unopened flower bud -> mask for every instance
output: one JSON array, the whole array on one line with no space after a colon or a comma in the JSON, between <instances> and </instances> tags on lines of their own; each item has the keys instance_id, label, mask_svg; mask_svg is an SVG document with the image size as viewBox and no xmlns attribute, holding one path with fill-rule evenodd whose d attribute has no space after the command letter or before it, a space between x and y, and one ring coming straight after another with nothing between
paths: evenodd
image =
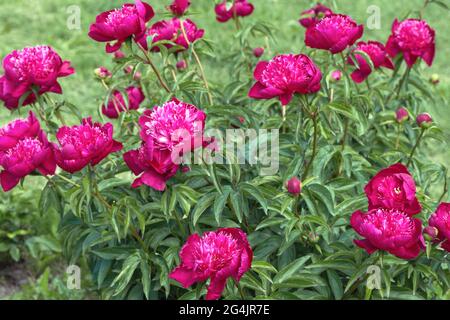
<instances>
[{"instance_id":1,"label":"unopened flower bud","mask_svg":"<svg viewBox=\"0 0 450 320\"><path fill-rule=\"evenodd\" d=\"M416 119L417 124L422 128L428 128L432 124L433 120L430 114L426 113L421 113L423 114L419 114Z\"/></svg>"},{"instance_id":2,"label":"unopened flower bud","mask_svg":"<svg viewBox=\"0 0 450 320\"><path fill-rule=\"evenodd\" d=\"M259 48L255 48L253 51L254 56L258 58L262 56L264 54L265 50L263 47L257 47Z\"/></svg>"},{"instance_id":3,"label":"unopened flower bud","mask_svg":"<svg viewBox=\"0 0 450 320\"><path fill-rule=\"evenodd\" d=\"M334 70L331 74L331 80L334 81L340 81L342 77L342 72L339 70Z\"/></svg>"},{"instance_id":4,"label":"unopened flower bud","mask_svg":"<svg viewBox=\"0 0 450 320\"><path fill-rule=\"evenodd\" d=\"M403 107L400 107L396 112L396 121L399 123L401 123L405 121L409 118L409 114L407 109Z\"/></svg>"},{"instance_id":5,"label":"unopened flower bud","mask_svg":"<svg viewBox=\"0 0 450 320\"><path fill-rule=\"evenodd\" d=\"M186 69L187 68L187 64L185 60L181 60L177 62L176 67L179 71L182 71Z\"/></svg>"},{"instance_id":6,"label":"unopened flower bud","mask_svg":"<svg viewBox=\"0 0 450 320\"><path fill-rule=\"evenodd\" d=\"M125 58L125 54L121 51L119 50L115 52L114 53L114 59L120 60L121 59Z\"/></svg>"},{"instance_id":7,"label":"unopened flower bud","mask_svg":"<svg viewBox=\"0 0 450 320\"><path fill-rule=\"evenodd\" d=\"M440 81L439 75L437 74L432 74L430 78L430 83L433 83L431 84L437 85Z\"/></svg>"},{"instance_id":8,"label":"unopened flower bud","mask_svg":"<svg viewBox=\"0 0 450 320\"><path fill-rule=\"evenodd\" d=\"M296 177L294 177L289 180L288 181L286 186L289 193L290 193L295 196L298 196L301 192L302 186L301 181Z\"/></svg>"},{"instance_id":9,"label":"unopened flower bud","mask_svg":"<svg viewBox=\"0 0 450 320\"><path fill-rule=\"evenodd\" d=\"M112 76L112 74L107 68L103 67L99 67L94 70L94 74L100 79L106 80L104 79L110 79Z\"/></svg>"},{"instance_id":10,"label":"unopened flower bud","mask_svg":"<svg viewBox=\"0 0 450 320\"><path fill-rule=\"evenodd\" d=\"M438 229L434 227L429 226L424 229L424 235L425 239L431 241L437 238L438 234Z\"/></svg>"}]
</instances>

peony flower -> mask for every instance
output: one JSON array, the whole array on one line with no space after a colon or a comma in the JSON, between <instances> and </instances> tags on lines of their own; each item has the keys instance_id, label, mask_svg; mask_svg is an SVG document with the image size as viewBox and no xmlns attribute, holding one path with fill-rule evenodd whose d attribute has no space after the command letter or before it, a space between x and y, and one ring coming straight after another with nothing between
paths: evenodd
<instances>
[{"instance_id":1,"label":"peony flower","mask_svg":"<svg viewBox=\"0 0 450 320\"><path fill-rule=\"evenodd\" d=\"M176 16L183 16L191 4L192 3L188 0L173 0L173 3L167 8Z\"/></svg>"},{"instance_id":2,"label":"peony flower","mask_svg":"<svg viewBox=\"0 0 450 320\"><path fill-rule=\"evenodd\" d=\"M154 44L160 41L170 41L181 47L189 48L189 44L194 42L203 37L204 33L204 29L198 29L195 23L189 19L183 20L183 26L188 40L187 42L181 27L180 19L176 18L172 18L171 20L164 20L157 22L151 26L144 35L136 40L144 49L148 50L147 37L153 37L152 43ZM157 52L160 50L158 46L153 46L151 50ZM173 47L173 45L166 42L165 46L169 49Z\"/></svg>"},{"instance_id":3,"label":"peony flower","mask_svg":"<svg viewBox=\"0 0 450 320\"><path fill-rule=\"evenodd\" d=\"M298 21L303 27L308 28L314 25L318 22L324 17L333 14L332 10L329 8L325 6L320 3L317 3L316 6L301 13L302 18Z\"/></svg>"},{"instance_id":4,"label":"peony flower","mask_svg":"<svg viewBox=\"0 0 450 320\"><path fill-rule=\"evenodd\" d=\"M262 61L257 64L254 73L254 77L257 81L251 89L248 96L255 99L269 99L278 97L283 105L287 105L292 99L294 93L307 94L317 92L320 88L320 82L322 78L322 74L318 68L308 56L301 54L298 55L289 54L277 56L270 61Z\"/></svg>"},{"instance_id":5,"label":"peony flower","mask_svg":"<svg viewBox=\"0 0 450 320\"><path fill-rule=\"evenodd\" d=\"M120 113L129 110L137 110L145 98L145 97L140 87L129 86L126 90L126 94L128 99L128 103L125 102L123 95L120 91L115 90L109 100L107 106L103 105L102 108L102 113L106 116L110 118L114 119L118 118Z\"/></svg>"},{"instance_id":6,"label":"peony flower","mask_svg":"<svg viewBox=\"0 0 450 320\"><path fill-rule=\"evenodd\" d=\"M396 112L396 121L399 123L401 123L405 121L409 118L409 114L407 109L403 107L400 107Z\"/></svg>"},{"instance_id":7,"label":"peony flower","mask_svg":"<svg viewBox=\"0 0 450 320\"><path fill-rule=\"evenodd\" d=\"M45 133L41 130L40 125L34 114L31 111L27 119L18 119L8 124L0 129L0 165L3 169L0 173L0 182L3 189L6 192L14 188L20 181L23 178L36 170L45 175L50 175L54 174L56 166L52 146L48 141Z\"/></svg>"},{"instance_id":8,"label":"peony flower","mask_svg":"<svg viewBox=\"0 0 450 320\"><path fill-rule=\"evenodd\" d=\"M410 68L414 65L418 58L422 58L430 67L433 62L435 54L435 32L425 21L416 19L407 19L401 22L396 19L392 26L392 33L389 38L386 45L386 49L390 56L395 57L401 52L407 64Z\"/></svg>"},{"instance_id":9,"label":"peony flower","mask_svg":"<svg viewBox=\"0 0 450 320\"><path fill-rule=\"evenodd\" d=\"M363 34L363 25L357 25L355 21L348 16L339 14L333 14L326 16L319 22L307 29L305 36L305 44L309 47L319 49L328 50L333 54L339 53L345 50L349 46L353 45Z\"/></svg>"},{"instance_id":10,"label":"peony flower","mask_svg":"<svg viewBox=\"0 0 450 320\"><path fill-rule=\"evenodd\" d=\"M0 100L4 101L5 105L8 109L14 109L18 107L20 99L24 99L22 105L27 105L36 101L36 97L32 90L34 86L39 95L50 92L61 94L62 90L58 82L58 77L65 77L75 72L68 61L62 61L61 57L49 46L38 46L34 47L29 47L19 50L15 50L6 56L3 61L4 74L0 79Z\"/></svg>"},{"instance_id":11,"label":"peony flower","mask_svg":"<svg viewBox=\"0 0 450 320\"><path fill-rule=\"evenodd\" d=\"M288 181L286 186L289 193L290 193L295 196L299 195L301 193L302 185L301 181L296 177L294 177L289 180Z\"/></svg>"},{"instance_id":12,"label":"peony flower","mask_svg":"<svg viewBox=\"0 0 450 320\"><path fill-rule=\"evenodd\" d=\"M203 282L210 279L206 300L216 300L220 298L226 284L227 279L231 277L238 283L241 278L251 267L253 256L253 252L248 242L246 234L242 230L235 228L223 228L216 231L204 233L201 238L197 233L190 236L180 252L181 264L175 270L170 273L169 278L179 282L183 287L187 288L198 282Z\"/></svg>"},{"instance_id":13,"label":"peony flower","mask_svg":"<svg viewBox=\"0 0 450 320\"><path fill-rule=\"evenodd\" d=\"M394 65L386 52L384 45L379 42L375 41L368 41L367 43L362 41L357 43L356 47L353 51L356 60L358 64L356 70L351 73L351 77L355 83L359 83L363 82L373 71L370 64L366 60L363 55L358 53L359 50L366 53L370 59L373 65L373 68L377 69L381 67L385 67L389 69L394 69ZM355 65L354 61L350 56L348 59L348 64Z\"/></svg>"},{"instance_id":14,"label":"peony flower","mask_svg":"<svg viewBox=\"0 0 450 320\"><path fill-rule=\"evenodd\" d=\"M430 217L429 222L429 226L433 228L437 229L437 235L435 235L436 240L441 243L441 247L450 253L450 203L441 203L438 207L435 213Z\"/></svg>"},{"instance_id":15,"label":"peony flower","mask_svg":"<svg viewBox=\"0 0 450 320\"><path fill-rule=\"evenodd\" d=\"M240 17L244 17L252 14L254 10L254 6L246 0L234 0L233 4L229 7L226 0L215 6L215 10L216 16L217 21L224 23L233 18Z\"/></svg>"},{"instance_id":16,"label":"peony flower","mask_svg":"<svg viewBox=\"0 0 450 320\"><path fill-rule=\"evenodd\" d=\"M104 12L97 16L95 23L91 24L88 35L93 39L100 42L108 42L106 46L106 52L111 53L117 51L126 40L131 37L140 37L145 31L145 24L154 17L154 13L153 8L148 4L139 0L135 0L135 4L126 3L120 8ZM110 45L109 42L117 41L114 45Z\"/></svg>"},{"instance_id":17,"label":"peony flower","mask_svg":"<svg viewBox=\"0 0 450 320\"><path fill-rule=\"evenodd\" d=\"M416 197L416 186L414 180L406 167L402 164L398 163L380 171L365 187L365 192L369 202L369 210L380 208L393 209L404 212L411 216L421 212L422 208Z\"/></svg>"},{"instance_id":18,"label":"peony flower","mask_svg":"<svg viewBox=\"0 0 450 320\"><path fill-rule=\"evenodd\" d=\"M259 48L255 48L253 51L254 56L257 58L261 57L264 53L264 51L265 51L263 47L257 47Z\"/></svg>"},{"instance_id":19,"label":"peony flower","mask_svg":"<svg viewBox=\"0 0 450 320\"><path fill-rule=\"evenodd\" d=\"M432 124L433 120L430 114L428 113L421 113L423 114L419 114L416 119L417 124L422 128L426 128L430 126Z\"/></svg>"},{"instance_id":20,"label":"peony flower","mask_svg":"<svg viewBox=\"0 0 450 320\"><path fill-rule=\"evenodd\" d=\"M65 126L60 128L56 134L60 147L55 144L55 156L57 165L62 169L70 173L74 173L81 170L88 165L95 166L111 153L122 150L122 144L113 139L113 127L111 123L103 125L100 123L93 123L90 117L83 120L81 125L77 125L70 127Z\"/></svg>"},{"instance_id":21,"label":"peony flower","mask_svg":"<svg viewBox=\"0 0 450 320\"><path fill-rule=\"evenodd\" d=\"M422 234L422 224L420 220L416 219L401 211L382 208L378 208L365 213L358 211L354 212L351 217L351 227L360 235L366 239L360 240L354 240L355 244L364 249L370 254L378 250L384 250L402 259L412 259L416 258L425 246Z\"/></svg>"}]
</instances>

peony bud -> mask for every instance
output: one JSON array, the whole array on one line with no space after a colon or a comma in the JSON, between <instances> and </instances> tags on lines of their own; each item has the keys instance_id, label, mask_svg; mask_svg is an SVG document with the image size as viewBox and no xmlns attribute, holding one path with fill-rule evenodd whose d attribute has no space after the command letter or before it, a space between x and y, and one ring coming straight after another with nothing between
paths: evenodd
<instances>
[{"instance_id":1,"label":"peony bud","mask_svg":"<svg viewBox=\"0 0 450 320\"><path fill-rule=\"evenodd\" d=\"M179 71L182 71L186 69L187 68L187 64L185 60L181 60L177 62L176 67Z\"/></svg>"},{"instance_id":2,"label":"peony bud","mask_svg":"<svg viewBox=\"0 0 450 320\"><path fill-rule=\"evenodd\" d=\"M262 56L264 54L265 50L263 47L257 47L259 48L255 48L253 51L254 56L258 58Z\"/></svg>"},{"instance_id":3,"label":"peony bud","mask_svg":"<svg viewBox=\"0 0 450 320\"><path fill-rule=\"evenodd\" d=\"M301 192L302 187L301 182L297 177L292 177L287 183L287 188L288 192L295 196L299 195Z\"/></svg>"},{"instance_id":4,"label":"peony bud","mask_svg":"<svg viewBox=\"0 0 450 320\"><path fill-rule=\"evenodd\" d=\"M416 119L417 124L422 128L426 128L430 127L430 126L433 121L433 120L430 114L426 113L421 113L423 114L419 114Z\"/></svg>"},{"instance_id":5,"label":"peony bud","mask_svg":"<svg viewBox=\"0 0 450 320\"><path fill-rule=\"evenodd\" d=\"M112 74L107 68L103 67L99 67L94 70L95 75L100 79L106 80L104 79L110 79L112 76Z\"/></svg>"},{"instance_id":6,"label":"peony bud","mask_svg":"<svg viewBox=\"0 0 450 320\"><path fill-rule=\"evenodd\" d=\"M128 66L124 69L125 74L131 74L133 73L134 67L130 65ZM142 74L138 71L134 73L133 79L137 81L141 80Z\"/></svg>"},{"instance_id":7,"label":"peony bud","mask_svg":"<svg viewBox=\"0 0 450 320\"><path fill-rule=\"evenodd\" d=\"M440 81L439 75L437 74L432 74L429 81L434 85L437 85Z\"/></svg>"},{"instance_id":8,"label":"peony bud","mask_svg":"<svg viewBox=\"0 0 450 320\"><path fill-rule=\"evenodd\" d=\"M434 227L430 226L429 226L424 229L424 235L425 239L431 241L437 238L438 234L438 229Z\"/></svg>"},{"instance_id":9,"label":"peony bud","mask_svg":"<svg viewBox=\"0 0 450 320\"><path fill-rule=\"evenodd\" d=\"M405 121L409 118L409 114L407 109L403 107L400 107L396 112L396 121L399 123L401 123Z\"/></svg>"},{"instance_id":10,"label":"peony bud","mask_svg":"<svg viewBox=\"0 0 450 320\"><path fill-rule=\"evenodd\" d=\"M331 80L336 81L340 81L342 77L342 72L339 70L334 70L331 74Z\"/></svg>"},{"instance_id":11,"label":"peony bud","mask_svg":"<svg viewBox=\"0 0 450 320\"><path fill-rule=\"evenodd\" d=\"M115 52L114 53L114 59L119 60L125 58L125 54L121 51L119 50Z\"/></svg>"}]
</instances>

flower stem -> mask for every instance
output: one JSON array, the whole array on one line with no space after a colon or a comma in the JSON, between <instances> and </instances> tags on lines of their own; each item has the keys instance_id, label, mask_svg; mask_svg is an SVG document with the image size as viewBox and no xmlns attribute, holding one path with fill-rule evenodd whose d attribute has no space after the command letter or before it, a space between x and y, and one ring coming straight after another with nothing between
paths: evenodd
<instances>
[{"instance_id":1,"label":"flower stem","mask_svg":"<svg viewBox=\"0 0 450 320\"><path fill-rule=\"evenodd\" d=\"M411 165L412 159L413 157L415 152L419 145L424 135L426 129L424 128L422 128L421 132L418 138L417 139L415 144L412 150L410 155L406 166L409 167L410 163Z\"/></svg>"},{"instance_id":2,"label":"flower stem","mask_svg":"<svg viewBox=\"0 0 450 320\"><path fill-rule=\"evenodd\" d=\"M345 149L346 142L348 134L349 126L349 119L347 119L345 120L344 129L344 134L341 143L341 150L344 151Z\"/></svg>"},{"instance_id":3,"label":"flower stem","mask_svg":"<svg viewBox=\"0 0 450 320\"><path fill-rule=\"evenodd\" d=\"M318 132L318 122L317 120L318 112L317 110L314 112L310 113L310 116L313 122L313 134L312 153L311 158L309 162L308 163L303 175L302 180L306 179L313 162L315 158L317 152Z\"/></svg>"},{"instance_id":4,"label":"flower stem","mask_svg":"<svg viewBox=\"0 0 450 320\"><path fill-rule=\"evenodd\" d=\"M146 50L139 44L138 45L138 46L143 53L145 57L145 61L152 69L157 77L158 80L167 93L171 93L171 91L163 79L161 75L152 61Z\"/></svg>"}]
</instances>

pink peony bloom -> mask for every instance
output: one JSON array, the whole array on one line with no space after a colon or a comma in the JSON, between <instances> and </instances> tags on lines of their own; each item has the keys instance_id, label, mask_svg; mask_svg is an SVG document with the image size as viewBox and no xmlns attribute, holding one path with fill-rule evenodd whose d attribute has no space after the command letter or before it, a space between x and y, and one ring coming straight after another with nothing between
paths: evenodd
<instances>
[{"instance_id":1,"label":"pink peony bloom","mask_svg":"<svg viewBox=\"0 0 450 320\"><path fill-rule=\"evenodd\" d=\"M203 133L206 117L205 113L192 105L174 99L161 106L157 106L150 110L146 110L139 120L141 128L141 136L143 143L140 149L130 151L124 154L124 160L136 176L140 176L133 183L132 187L136 188L144 184L159 191L163 191L166 187L166 181L175 175L177 171L180 167L181 157L186 153L203 146Z\"/></svg>"},{"instance_id":2,"label":"pink peony bloom","mask_svg":"<svg viewBox=\"0 0 450 320\"><path fill-rule=\"evenodd\" d=\"M314 25L320 21L323 17L333 14L332 10L329 8L325 6L320 3L317 3L316 6L301 13L302 18L298 21L303 27L308 28Z\"/></svg>"},{"instance_id":3,"label":"pink peony bloom","mask_svg":"<svg viewBox=\"0 0 450 320\"><path fill-rule=\"evenodd\" d=\"M314 25L307 29L305 36L305 44L309 47L319 49L328 50L333 54L339 53L345 50L349 46L353 45L363 34L363 25L357 25L349 16L338 14L333 14L324 17L323 19Z\"/></svg>"},{"instance_id":4,"label":"pink peony bloom","mask_svg":"<svg viewBox=\"0 0 450 320\"><path fill-rule=\"evenodd\" d=\"M199 29L194 22L188 19L183 21L183 26L188 40L187 42L181 27L180 19L176 18L172 18L171 20L164 20L157 22L151 26L144 35L136 40L144 49L148 50L147 37L153 37L152 43L154 44L160 41L170 41L181 47L189 48L189 44L194 42L203 37L204 33L204 29ZM160 50L157 46L153 46L151 50L157 52ZM174 46L168 43L164 46L169 49Z\"/></svg>"},{"instance_id":5,"label":"pink peony bloom","mask_svg":"<svg viewBox=\"0 0 450 320\"><path fill-rule=\"evenodd\" d=\"M265 51L263 47L257 47L259 48L255 48L253 51L254 56L257 58L261 57L264 53Z\"/></svg>"},{"instance_id":6,"label":"pink peony bloom","mask_svg":"<svg viewBox=\"0 0 450 320\"><path fill-rule=\"evenodd\" d=\"M2 188L5 192L14 188L20 181L23 178L36 170L45 175L50 175L54 174L56 167L52 146L48 141L45 133L41 130L40 125L34 114L31 111L27 119L18 119L8 124L0 129L0 165L3 169L0 174L0 180Z\"/></svg>"},{"instance_id":7,"label":"pink peony bloom","mask_svg":"<svg viewBox=\"0 0 450 320\"><path fill-rule=\"evenodd\" d=\"M102 107L102 113L109 118L114 119L118 118L120 113L129 110L137 110L145 98L145 97L140 87L129 86L126 90L126 94L128 99L128 103L125 102L123 95L120 91L115 90L110 98L109 102L106 107L104 104Z\"/></svg>"},{"instance_id":8,"label":"pink peony bloom","mask_svg":"<svg viewBox=\"0 0 450 320\"><path fill-rule=\"evenodd\" d=\"M375 41L368 41L367 43L362 41L357 43L356 47L353 51L358 64L356 70L352 72L351 77L355 83L359 83L363 82L373 71L370 65L360 53L359 55L357 51L361 51L366 53L369 57L372 62L374 68L377 69L381 67L385 67L389 69L394 69L394 65L386 52L384 45L379 42ZM348 64L355 65L354 61L350 56L348 59Z\"/></svg>"},{"instance_id":9,"label":"pink peony bloom","mask_svg":"<svg viewBox=\"0 0 450 320\"><path fill-rule=\"evenodd\" d=\"M429 222L429 226L437 229L437 233L436 237L438 242L441 242L441 247L450 253L450 203L441 203L434 214L430 217Z\"/></svg>"},{"instance_id":10,"label":"pink peony bloom","mask_svg":"<svg viewBox=\"0 0 450 320\"><path fill-rule=\"evenodd\" d=\"M397 56L399 53L403 53L403 56L408 66L411 67L414 65L418 58L422 58L430 67L433 62L435 54L435 32L425 21L416 19L407 19L401 22L396 19L392 26L392 33L387 42L386 49L390 56L393 57Z\"/></svg>"},{"instance_id":11,"label":"pink peony bloom","mask_svg":"<svg viewBox=\"0 0 450 320\"><path fill-rule=\"evenodd\" d=\"M289 180L288 181L286 186L289 193L296 196L300 194L301 193L302 185L301 181L296 177L294 177Z\"/></svg>"},{"instance_id":12,"label":"pink peony bloom","mask_svg":"<svg viewBox=\"0 0 450 320\"><path fill-rule=\"evenodd\" d=\"M140 37L145 31L145 24L154 17L154 11L150 5L140 0L135 0L135 4L124 4L120 9L116 9L104 12L97 16L95 23L91 24L89 34L90 37L95 40L101 42L108 42L106 46L106 52L111 53L119 50L123 42L124 42L131 37ZM109 42L117 41L114 45L110 45Z\"/></svg>"},{"instance_id":13,"label":"pink peony bloom","mask_svg":"<svg viewBox=\"0 0 450 320\"><path fill-rule=\"evenodd\" d=\"M168 277L180 283L183 287L187 288L198 282L203 282L210 279L206 300L216 300L220 298L225 287L227 279L232 277L237 283L241 278L251 267L253 256L253 252L248 242L246 234L242 230L235 228L223 228L216 231L204 233L201 238L197 233L190 236L180 252L181 264Z\"/></svg>"},{"instance_id":14,"label":"pink peony bloom","mask_svg":"<svg viewBox=\"0 0 450 320\"><path fill-rule=\"evenodd\" d=\"M417 116L416 121L419 126L424 128L428 127L432 124L433 120L430 114L428 113L422 113Z\"/></svg>"},{"instance_id":15,"label":"pink peony bloom","mask_svg":"<svg viewBox=\"0 0 450 320\"><path fill-rule=\"evenodd\" d=\"M378 208L365 213L358 211L354 212L351 217L351 226L359 235L365 238L364 240L354 240L355 244L364 249L370 254L378 250L384 250L402 259L413 259L417 257L421 250L425 248L425 244L422 234L422 224L420 220L416 219L401 211L382 208Z\"/></svg>"},{"instance_id":16,"label":"pink peony bloom","mask_svg":"<svg viewBox=\"0 0 450 320\"><path fill-rule=\"evenodd\" d=\"M81 170L88 165L95 166L111 153L122 150L122 144L113 139L113 127L111 123L103 125L100 123L93 123L90 117L83 120L81 125L77 125L70 127L65 126L60 128L56 134L56 137L59 142L60 146L55 145L55 156L57 165L62 169L70 173L74 173Z\"/></svg>"},{"instance_id":17,"label":"pink peony bloom","mask_svg":"<svg viewBox=\"0 0 450 320\"><path fill-rule=\"evenodd\" d=\"M400 107L396 112L396 121L399 123L401 123L405 121L409 118L409 114L407 109L403 107Z\"/></svg>"},{"instance_id":18,"label":"pink peony bloom","mask_svg":"<svg viewBox=\"0 0 450 320\"><path fill-rule=\"evenodd\" d=\"M176 16L183 16L191 4L192 3L188 0L173 0L173 3L167 8Z\"/></svg>"},{"instance_id":19,"label":"pink peony bloom","mask_svg":"<svg viewBox=\"0 0 450 320\"><path fill-rule=\"evenodd\" d=\"M37 46L35 47L29 47L19 50L15 50L6 56L3 61L3 66L5 73L0 79L0 100L4 101L5 105L8 109L14 109L18 107L19 100L25 98L22 105L26 105L35 102L36 98L34 93L32 93L32 87L35 87L39 94L50 92L61 94L62 90L58 82L58 77L65 77L75 72L68 61L63 61L57 53L49 46Z\"/></svg>"},{"instance_id":20,"label":"pink peony bloom","mask_svg":"<svg viewBox=\"0 0 450 320\"><path fill-rule=\"evenodd\" d=\"M416 196L416 186L413 178L406 167L402 164L398 163L386 169L381 170L365 187L365 192L369 202L369 210L380 208L393 209L404 212L411 216L421 212L422 208Z\"/></svg>"},{"instance_id":21,"label":"pink peony bloom","mask_svg":"<svg viewBox=\"0 0 450 320\"><path fill-rule=\"evenodd\" d=\"M216 19L220 22L226 22L233 18L240 17L244 17L252 14L254 10L254 6L246 0L234 0L233 4L229 7L226 0L215 6Z\"/></svg>"},{"instance_id":22,"label":"pink peony bloom","mask_svg":"<svg viewBox=\"0 0 450 320\"><path fill-rule=\"evenodd\" d=\"M286 55L281 55L277 56L270 61L262 61L257 64L254 73L254 77L257 81L251 89L248 96L255 99L269 99L278 97L283 105L287 105L292 99L294 93L307 94L317 92L320 88L320 82L322 78L322 73L314 63L308 56L301 54L297 55L290 54Z\"/></svg>"}]
</instances>

